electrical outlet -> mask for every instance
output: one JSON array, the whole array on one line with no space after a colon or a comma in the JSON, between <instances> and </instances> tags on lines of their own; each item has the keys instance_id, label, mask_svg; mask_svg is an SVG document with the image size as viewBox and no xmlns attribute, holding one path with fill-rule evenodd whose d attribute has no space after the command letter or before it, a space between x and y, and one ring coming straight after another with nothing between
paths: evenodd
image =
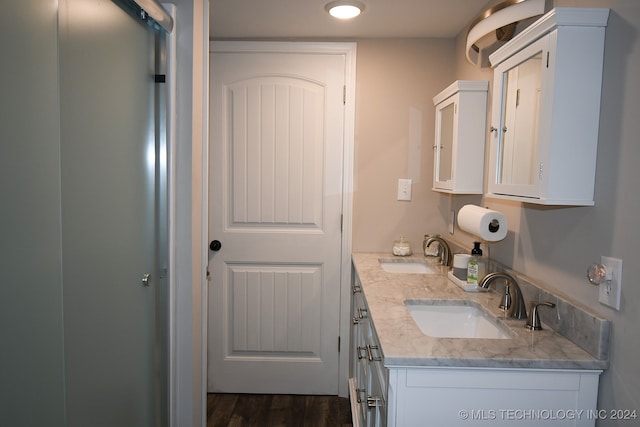
<instances>
[{"instance_id":1,"label":"electrical outlet","mask_svg":"<svg viewBox=\"0 0 640 427\"><path fill-rule=\"evenodd\" d=\"M450 234L454 234L455 220L455 211L453 210L450 211L449 226L449 232Z\"/></svg>"},{"instance_id":2,"label":"electrical outlet","mask_svg":"<svg viewBox=\"0 0 640 427\"><path fill-rule=\"evenodd\" d=\"M622 262L623 261L620 259L602 256L601 259L601 263L607 270L605 282L599 285L599 302L620 311L621 301Z\"/></svg>"},{"instance_id":3,"label":"electrical outlet","mask_svg":"<svg viewBox=\"0 0 640 427\"><path fill-rule=\"evenodd\" d=\"M398 185L397 200L402 201L411 201L411 191L412 179L398 179Z\"/></svg>"}]
</instances>

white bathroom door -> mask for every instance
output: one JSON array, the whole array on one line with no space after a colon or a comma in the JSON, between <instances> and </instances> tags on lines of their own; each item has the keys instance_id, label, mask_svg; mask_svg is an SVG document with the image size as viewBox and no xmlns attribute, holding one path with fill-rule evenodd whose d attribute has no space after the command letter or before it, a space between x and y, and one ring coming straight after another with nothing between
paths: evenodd
<instances>
[{"instance_id":1,"label":"white bathroom door","mask_svg":"<svg viewBox=\"0 0 640 427\"><path fill-rule=\"evenodd\" d=\"M215 43L211 44L210 129L210 241L219 240L221 248L210 252L208 371L208 387L210 392L338 394L340 281L341 273L341 221L345 61L345 55L291 52L233 51L241 44ZM269 43L264 45L271 48L282 45Z\"/></svg>"}]
</instances>

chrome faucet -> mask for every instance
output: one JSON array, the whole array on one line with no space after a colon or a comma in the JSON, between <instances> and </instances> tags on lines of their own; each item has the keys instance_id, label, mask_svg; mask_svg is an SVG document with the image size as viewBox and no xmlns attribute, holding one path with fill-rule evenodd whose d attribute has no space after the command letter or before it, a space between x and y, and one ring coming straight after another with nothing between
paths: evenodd
<instances>
[{"instance_id":1,"label":"chrome faucet","mask_svg":"<svg viewBox=\"0 0 640 427\"><path fill-rule=\"evenodd\" d=\"M513 302L509 301L511 307L506 307L507 304L502 303L500 308L508 308L508 316L517 319L527 319L527 314L524 299L520 288L515 279L507 273L501 272L493 272L488 274L479 282L478 286L482 288L487 289L491 283L498 279L504 279L507 283L508 290L512 286L515 291L515 294L513 298ZM510 299L511 298L505 298L505 300Z\"/></svg>"},{"instance_id":2,"label":"chrome faucet","mask_svg":"<svg viewBox=\"0 0 640 427\"><path fill-rule=\"evenodd\" d=\"M432 236L427 238L424 243L424 247L425 249L430 246L434 242L439 242L439 251L440 259L441 264L447 266L451 266L452 262L452 257L450 248L448 244L444 239L439 236Z\"/></svg>"},{"instance_id":3,"label":"chrome faucet","mask_svg":"<svg viewBox=\"0 0 640 427\"><path fill-rule=\"evenodd\" d=\"M552 308L556 306L553 302L544 301L546 302L531 302L531 311L526 324L525 323L525 327L530 330L542 330L541 322L539 316L538 311L538 307L542 306L546 306Z\"/></svg>"}]
</instances>

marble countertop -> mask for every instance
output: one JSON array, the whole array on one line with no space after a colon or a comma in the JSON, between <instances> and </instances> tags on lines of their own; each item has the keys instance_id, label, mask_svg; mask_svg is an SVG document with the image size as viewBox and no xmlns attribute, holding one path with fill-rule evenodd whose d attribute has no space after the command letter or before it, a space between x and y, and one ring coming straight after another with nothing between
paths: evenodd
<instances>
[{"instance_id":1,"label":"marble countertop","mask_svg":"<svg viewBox=\"0 0 640 427\"><path fill-rule=\"evenodd\" d=\"M415 255L407 258L394 257L391 253L353 253L353 264L360 280L372 323L380 344L386 366L490 367L495 368L522 368L599 370L608 368L608 361L595 358L572 342L547 327L540 331L530 331L524 328L525 320L507 319L498 307L501 294L493 289L489 292L466 292L448 280L447 269L435 263L435 259ZM418 299L466 299L474 301L488 310L509 328L513 335L511 339L491 339L437 338L424 335L415 323L405 306L405 301ZM440 270L440 274L418 274L386 273L379 264L380 258L391 259L403 262L407 260L424 261Z\"/></svg>"}]
</instances>

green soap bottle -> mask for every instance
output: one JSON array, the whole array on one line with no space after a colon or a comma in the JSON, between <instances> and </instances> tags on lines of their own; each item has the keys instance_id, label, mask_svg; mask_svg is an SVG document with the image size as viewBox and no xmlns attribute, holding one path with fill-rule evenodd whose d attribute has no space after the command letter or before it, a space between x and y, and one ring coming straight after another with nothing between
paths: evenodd
<instances>
[{"instance_id":1,"label":"green soap bottle","mask_svg":"<svg viewBox=\"0 0 640 427\"><path fill-rule=\"evenodd\" d=\"M484 262L482 258L483 251L480 247L480 242L474 242L474 247L471 251L472 256L468 264L467 271L467 283L472 284L478 285L479 281L484 278L485 272L485 267Z\"/></svg>"}]
</instances>

